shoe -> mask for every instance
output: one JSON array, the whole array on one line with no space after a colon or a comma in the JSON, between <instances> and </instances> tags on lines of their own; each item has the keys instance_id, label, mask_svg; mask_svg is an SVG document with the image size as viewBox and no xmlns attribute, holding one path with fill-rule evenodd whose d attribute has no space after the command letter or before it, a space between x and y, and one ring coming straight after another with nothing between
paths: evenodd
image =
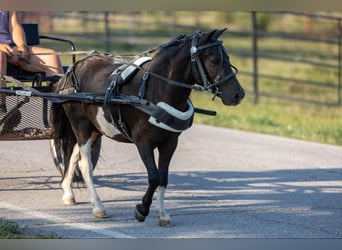
<instances>
[{"instance_id":1,"label":"shoe","mask_svg":"<svg viewBox=\"0 0 342 250\"><path fill-rule=\"evenodd\" d=\"M0 114L4 114L7 113L7 109L6 104L2 104L1 106L0 104Z\"/></svg>"}]
</instances>

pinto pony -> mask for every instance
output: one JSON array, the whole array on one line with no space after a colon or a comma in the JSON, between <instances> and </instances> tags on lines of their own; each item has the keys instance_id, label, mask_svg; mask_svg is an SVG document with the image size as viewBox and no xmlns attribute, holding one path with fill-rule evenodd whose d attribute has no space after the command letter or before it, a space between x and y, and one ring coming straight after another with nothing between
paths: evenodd
<instances>
[{"instance_id":1,"label":"pinto pony","mask_svg":"<svg viewBox=\"0 0 342 250\"><path fill-rule=\"evenodd\" d=\"M219 97L225 105L239 105L245 94L236 77L237 69L232 65L222 43L218 38L226 29L206 33L198 32L188 35L180 35L168 42L159 46L153 58L147 57L142 57L130 63L116 63L112 56L96 54L90 55L76 62L60 80L56 86L56 93L91 93L105 97L102 103L83 101L67 101L53 104L51 111L51 122L54 130L53 147L57 162L63 166L61 170L63 175L62 187L64 191L63 200L64 204L74 204L75 200L72 188L72 182L77 174L82 176L90 193L90 199L93 206L93 216L98 217L107 217L106 211L94 187L92 173L98 159L101 135L103 135L120 142L134 143L146 168L148 177L148 187L140 203L135 206L135 218L140 222L144 221L149 212L154 193L157 189L157 202L159 221L160 226L171 226L171 219L164 207L164 195L168 182L169 163L176 149L179 135L183 131L191 126L195 109L189 99L189 95L193 89L211 91L215 97ZM154 149L158 150L159 158L158 164L155 162Z\"/></svg>"}]
</instances>

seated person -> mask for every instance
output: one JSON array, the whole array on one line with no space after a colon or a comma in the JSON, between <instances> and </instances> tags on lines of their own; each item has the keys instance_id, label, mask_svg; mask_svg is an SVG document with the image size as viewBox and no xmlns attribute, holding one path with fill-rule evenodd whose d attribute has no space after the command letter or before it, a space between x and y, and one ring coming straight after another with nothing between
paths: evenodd
<instances>
[{"instance_id":1,"label":"seated person","mask_svg":"<svg viewBox=\"0 0 342 250\"><path fill-rule=\"evenodd\" d=\"M35 46L26 46L25 35L20 20L19 13L15 11L0 11L0 87L6 87L6 82L3 76L7 74L7 63L20 66L24 70L32 72L45 72L47 77L48 76L63 74L62 64L58 56L54 50ZM5 94L0 94L0 113L4 113L7 112Z\"/></svg>"}]
</instances>

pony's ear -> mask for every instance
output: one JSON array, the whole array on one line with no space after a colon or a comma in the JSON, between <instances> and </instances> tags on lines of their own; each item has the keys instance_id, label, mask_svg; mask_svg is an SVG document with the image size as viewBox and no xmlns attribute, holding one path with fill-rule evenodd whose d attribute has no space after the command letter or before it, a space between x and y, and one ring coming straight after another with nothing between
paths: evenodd
<instances>
[{"instance_id":1,"label":"pony's ear","mask_svg":"<svg viewBox=\"0 0 342 250\"><path fill-rule=\"evenodd\" d=\"M228 28L223 28L225 29L217 30L216 31L213 35L216 39L220 36L223 34L221 33L224 33L227 29Z\"/></svg>"},{"instance_id":2,"label":"pony's ear","mask_svg":"<svg viewBox=\"0 0 342 250\"><path fill-rule=\"evenodd\" d=\"M216 29L214 30L213 30L205 34L205 38L204 39L205 41L209 41L218 30Z\"/></svg>"},{"instance_id":3,"label":"pony's ear","mask_svg":"<svg viewBox=\"0 0 342 250\"><path fill-rule=\"evenodd\" d=\"M227 30L227 28L219 30L215 29L207 33L205 37L205 40L208 41L212 38L217 39L221 34Z\"/></svg>"}]
</instances>

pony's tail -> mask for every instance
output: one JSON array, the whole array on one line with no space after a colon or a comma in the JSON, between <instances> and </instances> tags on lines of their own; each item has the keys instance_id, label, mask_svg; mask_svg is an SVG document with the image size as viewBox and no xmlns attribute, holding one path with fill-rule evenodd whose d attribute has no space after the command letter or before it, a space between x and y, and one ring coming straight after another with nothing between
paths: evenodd
<instances>
[{"instance_id":1,"label":"pony's tail","mask_svg":"<svg viewBox=\"0 0 342 250\"><path fill-rule=\"evenodd\" d=\"M52 140L50 140L50 148L54 163L56 167L62 175L62 180L63 180L68 169L70 161L71 156L73 152L74 147L77 142L76 137L73 131L69 120L66 115L62 104L58 103L53 103L51 107L50 119L54 133L52 134L54 135ZM101 145L101 137L99 137L91 144L91 159L93 166L94 170L100 157ZM73 178L73 182L84 182L84 180L78 165L77 163L75 170Z\"/></svg>"},{"instance_id":2,"label":"pony's tail","mask_svg":"<svg viewBox=\"0 0 342 250\"><path fill-rule=\"evenodd\" d=\"M53 103L51 107L50 118L51 123L53 131L53 138L50 142L50 147L52 156L56 167L62 175L62 180L63 180L68 170L70 160L74 147L77 142L75 134L74 134L70 123L66 115L62 104L58 103ZM83 178L81 172L76 165L73 182L83 182Z\"/></svg>"}]
</instances>

